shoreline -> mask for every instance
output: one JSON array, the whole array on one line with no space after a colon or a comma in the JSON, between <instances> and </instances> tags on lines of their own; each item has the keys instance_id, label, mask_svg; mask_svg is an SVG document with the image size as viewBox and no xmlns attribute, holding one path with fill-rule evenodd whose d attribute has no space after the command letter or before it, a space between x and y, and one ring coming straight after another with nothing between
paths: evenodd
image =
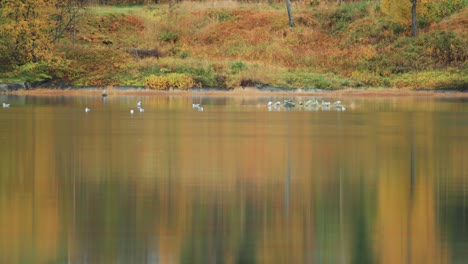
<instances>
[{"instance_id":1,"label":"shoreline","mask_svg":"<svg viewBox=\"0 0 468 264\"><path fill-rule=\"evenodd\" d=\"M244 96L253 97L290 96L311 96L334 97L447 97L468 98L468 92L459 91L427 90L414 90L390 88L380 89L376 88L360 89L320 90L311 90L311 91L299 89L290 91L284 90L261 90L254 87L244 88L238 88L229 90L211 89L175 90L155 90L136 88L138 89L122 89L107 87L108 96L200 96L221 97L225 96L230 97ZM42 89L37 89L21 90L5 92L4 94L35 96L101 96L104 88L89 88L67 89Z\"/></svg>"}]
</instances>

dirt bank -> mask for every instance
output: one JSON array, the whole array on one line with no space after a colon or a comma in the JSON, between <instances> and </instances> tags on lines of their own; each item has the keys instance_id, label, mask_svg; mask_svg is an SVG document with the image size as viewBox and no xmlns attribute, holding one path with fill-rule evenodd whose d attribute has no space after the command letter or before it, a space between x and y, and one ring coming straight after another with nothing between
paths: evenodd
<instances>
[{"instance_id":1,"label":"dirt bank","mask_svg":"<svg viewBox=\"0 0 468 264\"><path fill-rule=\"evenodd\" d=\"M242 88L230 90L203 89L195 90L178 90L162 91L143 89L115 89L109 88L108 90L108 96L214 96L219 97L224 96L261 97L284 96L310 96L333 97L424 97L459 97L468 98L468 92L450 91L419 91L399 89L348 89L332 91L310 90L300 90L289 91L285 90L279 91L267 91L254 88ZM8 94L35 96L101 96L103 89L43 89L23 90L8 92Z\"/></svg>"}]
</instances>

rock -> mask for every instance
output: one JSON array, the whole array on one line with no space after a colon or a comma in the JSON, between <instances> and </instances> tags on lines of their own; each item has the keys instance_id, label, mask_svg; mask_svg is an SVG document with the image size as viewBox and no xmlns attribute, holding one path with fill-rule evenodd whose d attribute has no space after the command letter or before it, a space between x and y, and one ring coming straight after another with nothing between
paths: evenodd
<instances>
[{"instance_id":1,"label":"rock","mask_svg":"<svg viewBox=\"0 0 468 264\"><path fill-rule=\"evenodd\" d=\"M0 83L0 91L2 92L15 91L22 90L26 90L30 89L30 87L28 83L20 82L16 82L14 83Z\"/></svg>"}]
</instances>

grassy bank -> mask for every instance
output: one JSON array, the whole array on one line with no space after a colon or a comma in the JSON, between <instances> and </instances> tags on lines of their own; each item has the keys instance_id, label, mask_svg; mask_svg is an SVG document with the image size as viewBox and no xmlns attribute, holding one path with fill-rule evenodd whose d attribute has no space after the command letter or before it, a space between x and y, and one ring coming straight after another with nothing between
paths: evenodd
<instances>
[{"instance_id":1,"label":"grassy bank","mask_svg":"<svg viewBox=\"0 0 468 264\"><path fill-rule=\"evenodd\" d=\"M102 86L111 85L148 86L156 89L170 86L183 88L187 85L232 88L242 86L261 86L268 85L289 88L319 88L332 90L353 87L382 87L420 89L468 89L468 69L466 65L468 50L468 34L466 30L468 11L466 7L431 23L422 24L419 37L409 38L410 28L391 22L381 13L378 3L368 1L342 5L330 4L321 4L313 6L298 3L292 6L297 27L289 28L286 10L283 4L247 4L215 1L206 3L194 2L183 2L170 8L167 4L163 5L120 7L87 7L78 20L76 31L70 29L57 47L57 52L63 59L58 66L44 64L26 65L4 74L2 79L35 81L56 78L76 86Z\"/></svg>"}]
</instances>

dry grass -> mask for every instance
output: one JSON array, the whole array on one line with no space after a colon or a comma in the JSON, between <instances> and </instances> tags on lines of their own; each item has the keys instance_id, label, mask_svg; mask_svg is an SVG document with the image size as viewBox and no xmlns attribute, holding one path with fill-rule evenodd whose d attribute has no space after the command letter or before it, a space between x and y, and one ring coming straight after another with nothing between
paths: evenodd
<instances>
[{"instance_id":1,"label":"dry grass","mask_svg":"<svg viewBox=\"0 0 468 264\"><path fill-rule=\"evenodd\" d=\"M434 24L432 27L433 30L446 30L456 32L460 34L463 34L463 36L468 37L468 8L466 8L460 12L455 14L449 18L441 22L442 23Z\"/></svg>"},{"instance_id":2,"label":"dry grass","mask_svg":"<svg viewBox=\"0 0 468 264\"><path fill-rule=\"evenodd\" d=\"M92 49L103 48L122 51L134 48L159 50L163 54L163 58L126 58L121 62L126 65L125 70L114 62L118 67L108 68L101 71L103 75L118 75L118 78L96 78L95 82L104 85L117 83L126 85L141 84L148 75L154 74L181 73L190 74L198 81L208 80L203 85L218 84L214 79L226 79L226 87L234 87L250 81L272 85L283 85L286 81L281 79L287 73L291 74L309 72L320 74L326 78L327 87L338 88L333 83L342 83L339 88L355 85L374 86L405 85L404 80L392 83L386 79L401 72L385 68L403 62L393 63L395 53L402 51L411 52L412 43L401 41L405 46L400 45L392 46L396 41L407 38L405 34L395 33L395 29L384 19L372 1L364 8L350 4L339 7L334 3L326 3L321 0L319 5L311 7L304 2L295 2L292 7L297 27L290 28L283 3L271 4L245 4L234 1L211 1L209 2L182 2L169 9L168 5L155 5L134 7L127 9L115 8L115 14L110 8L96 7L82 24L80 30L81 44L91 45ZM424 31L429 32L436 30L452 30L466 39L467 9ZM414 71L443 71L444 65L432 65L427 69L410 69L411 65L403 67L404 73ZM318 87L322 79L310 78L311 82L288 83L287 87L298 85L305 87ZM230 64L236 61L241 62L248 66L246 71L231 73ZM113 45L105 46L102 41L107 39L112 41ZM87 61L83 65L93 65L94 61ZM389 59L384 63L378 56ZM213 74L218 76L200 76L203 74ZM444 83L432 81L427 83ZM294 77L289 79L300 80Z\"/></svg>"}]
</instances>

